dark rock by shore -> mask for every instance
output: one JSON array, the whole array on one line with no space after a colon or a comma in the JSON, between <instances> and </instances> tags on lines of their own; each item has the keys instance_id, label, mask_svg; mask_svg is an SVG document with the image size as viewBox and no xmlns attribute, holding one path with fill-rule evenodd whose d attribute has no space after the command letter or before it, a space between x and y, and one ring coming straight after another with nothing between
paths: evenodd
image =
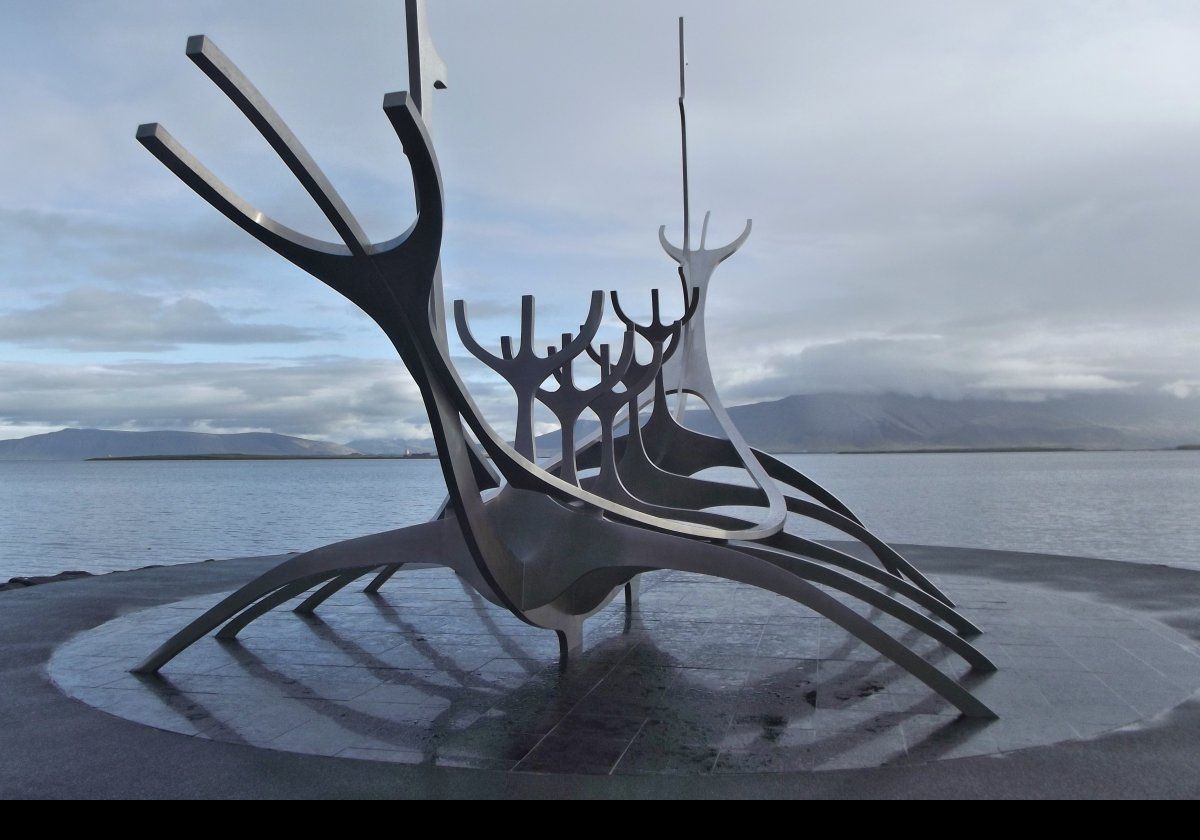
<instances>
[{"instance_id":1,"label":"dark rock by shore","mask_svg":"<svg viewBox=\"0 0 1200 840\"><path fill-rule=\"evenodd\" d=\"M0 583L0 592L5 592L6 589L26 589L39 586L44 583L58 583L62 581L73 581L81 577L96 577L95 572L85 571L60 571L58 575L46 575L31 577L9 577L7 583ZM146 569L162 569L162 563L152 563L147 566L140 566L136 569L116 569L112 571L101 571L100 575L112 575L116 571L142 571ZM209 557L203 563L212 563L213 558Z\"/></svg>"},{"instance_id":2,"label":"dark rock by shore","mask_svg":"<svg viewBox=\"0 0 1200 840\"><path fill-rule=\"evenodd\" d=\"M0 584L0 591L26 588L37 585L94 576L90 572L74 570L61 572L57 574L49 576L17 577L12 578L6 583Z\"/></svg>"}]
</instances>

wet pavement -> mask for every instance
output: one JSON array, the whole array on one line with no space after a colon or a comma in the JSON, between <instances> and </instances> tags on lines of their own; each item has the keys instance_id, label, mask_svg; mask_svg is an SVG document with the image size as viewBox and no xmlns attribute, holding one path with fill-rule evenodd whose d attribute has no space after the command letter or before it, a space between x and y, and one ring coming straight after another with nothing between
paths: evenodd
<instances>
[{"instance_id":1,"label":"wet pavement","mask_svg":"<svg viewBox=\"0 0 1200 840\"><path fill-rule=\"evenodd\" d=\"M280 751L427 766L548 774L752 774L873 768L990 755L1092 737L1149 719L1182 703L1200 687L1200 655L1182 633L1132 611L1038 588L944 573L936 580L986 632L974 642L1001 668L995 674L973 675L965 663L921 634L877 613L870 617L966 685L1001 716L997 722L968 720L918 681L831 623L779 596L725 581L665 571L644 576L641 602L630 617L619 600L588 621L583 654L566 669L559 668L554 634L530 627L478 597L445 569L412 569L395 576L377 597L347 588L325 604L314 619L280 608L244 630L237 644L206 638L165 667L161 678L132 676L126 672L165 638L221 596L211 594L120 617L77 637L54 653L49 674L66 693L110 714L183 735Z\"/></svg>"},{"instance_id":2,"label":"wet pavement","mask_svg":"<svg viewBox=\"0 0 1200 840\"><path fill-rule=\"evenodd\" d=\"M819 656L839 649L824 629L774 640L778 603L736 619L763 627L752 656L745 649L755 641L732 633L727 603L714 621L706 582L683 579L650 582L637 626L626 636L619 608L589 626L590 690L559 675L542 637L489 612L496 626L439 640L435 614L456 601L476 613L452 580L437 585L448 603L418 602L418 579L397 580L377 603L352 590L324 611L323 625L280 612L268 618L288 647L272 643L267 623L228 652L225 677L269 686L297 712L200 689L200 680L222 680L222 675L186 673L184 659L165 669L177 688L117 687L107 676L144 651L145 638L126 650L113 639L92 661L93 674L65 654L112 620L148 621L168 608L185 620L190 598L212 601L280 561L279 557L243 558L127 572L0 593L0 798L98 798L657 798L902 798L1199 797L1200 793L1200 699L1194 695L1170 711L1154 714L1187 690L1193 654L1185 647L1200 641L1200 574L1170 567L1051 555L904 545L906 557L950 587L988 633L979 642L1003 665L1012 647L1027 667L1006 667L975 689L1003 712L999 677L1036 686L1014 693L1027 707L1077 710L1072 738L1056 723L1045 732L1011 713L995 724L962 726L890 680L878 691L868 654L848 650L823 673ZM1017 592L1017 601L1072 604L1063 617L1107 617L1127 630L1112 647L1101 633L1060 633L1046 620L1056 612L1041 607L1031 625L989 618L988 599L1014 601L1001 590ZM75 674L72 691L97 688L143 698L142 714L160 724L194 716L193 735L184 735L112 715L62 693L47 672L57 651L55 670ZM300 737L330 714L329 738L385 738L399 755L356 752L373 748L336 745L339 757L250 746L238 737ZM574 741L590 743L591 771L572 756L577 772L527 772L534 759L555 762L574 727ZM375 639L349 625L379 621L381 603L395 607L417 635ZM709 624L704 635L672 639L650 623L669 606L673 621ZM823 721L878 721L839 729L861 734L830 737ZM536 718L551 694L560 698L553 728ZM836 761L857 761L866 749L881 766L834 770ZM344 685L324 669L356 669L365 685ZM1008 728L1044 745L1013 750ZM499 769L487 769L498 739L505 748ZM492 649L469 658L467 635ZM615 702L622 706L616 715L584 705ZM646 667L667 680L665 688L645 676ZM474 619L464 610L443 627ZM758 666L779 659L782 673ZM422 743L419 732L447 734ZM723 597L743 598L740 590L720 590ZM164 717L164 701L181 704ZM651 694L637 698L630 681ZM718 654L704 642L730 646Z\"/></svg>"}]
</instances>

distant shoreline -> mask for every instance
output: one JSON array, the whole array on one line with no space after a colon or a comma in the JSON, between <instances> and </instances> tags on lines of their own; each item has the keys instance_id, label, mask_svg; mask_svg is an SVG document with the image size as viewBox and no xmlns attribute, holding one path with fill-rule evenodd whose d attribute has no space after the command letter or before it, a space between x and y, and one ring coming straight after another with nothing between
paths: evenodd
<instances>
[{"instance_id":1,"label":"distant shoreline","mask_svg":"<svg viewBox=\"0 0 1200 840\"><path fill-rule=\"evenodd\" d=\"M1000 447L968 448L928 448L906 449L856 450L842 450L827 453L809 452L775 453L773 454L828 454L851 455L882 454L982 454L1025 453L1079 453L1122 452L1167 452L1200 450L1200 445L1184 445L1175 447L1153 448L1137 448L1127 449L1117 448L1095 449L1075 447Z\"/></svg>"},{"instance_id":2,"label":"distant shoreline","mask_svg":"<svg viewBox=\"0 0 1200 840\"><path fill-rule=\"evenodd\" d=\"M438 458L434 453L414 453L402 455L284 455L218 454L172 455L107 456L84 459L89 462L122 461L262 461L315 460L321 461L332 460L429 460Z\"/></svg>"},{"instance_id":3,"label":"distant shoreline","mask_svg":"<svg viewBox=\"0 0 1200 840\"><path fill-rule=\"evenodd\" d=\"M867 450L840 450L832 454L974 454L1016 453L1036 453L1126 451L1144 451L1142 450L1123 450L1111 449L1093 450L1074 447L1048 447L988 447L972 448L966 447L895 449Z\"/></svg>"},{"instance_id":4,"label":"distant shoreline","mask_svg":"<svg viewBox=\"0 0 1200 840\"><path fill-rule=\"evenodd\" d=\"M198 461L321 461L344 460L359 461L368 460L437 460L437 453L416 453L400 455L278 455L272 454L214 453L206 454L105 456L79 459L75 462ZM937 448L807 451L767 450L771 455L869 455L892 454L964 454L1053 453L1142 452L1200 451L1200 444L1190 444L1173 447L1137 449L1091 449L1075 447L1029 447ZM5 460L26 460L22 459L0 459Z\"/></svg>"}]
</instances>

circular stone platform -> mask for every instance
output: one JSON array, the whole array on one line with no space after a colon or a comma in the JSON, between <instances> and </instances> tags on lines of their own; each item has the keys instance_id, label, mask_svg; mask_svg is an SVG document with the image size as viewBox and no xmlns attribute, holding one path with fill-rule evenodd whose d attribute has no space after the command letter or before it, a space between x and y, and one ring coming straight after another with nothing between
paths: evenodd
<instances>
[{"instance_id":1,"label":"circular stone platform","mask_svg":"<svg viewBox=\"0 0 1200 840\"><path fill-rule=\"evenodd\" d=\"M926 763L1086 739L1151 719L1187 700L1200 686L1200 652L1189 638L1143 613L1046 588L945 571L936 580L986 632L975 643L1001 667L997 674L973 676L958 658L884 616L872 617L966 684L1001 716L994 723L966 720L924 686L833 625L783 598L749 587L692 575L657 573L644 576L640 606L628 623L620 600L587 622L583 655L564 671L558 668L556 639L487 604L444 569L402 570L377 597L345 589L307 619L282 607L247 628L233 645L206 638L165 667L160 678L135 677L126 671L221 594L204 595L124 615L76 636L56 650L47 670L66 694L120 718L187 735L274 750L411 764L533 773L638 774L738 774L859 768Z\"/></svg>"}]
</instances>

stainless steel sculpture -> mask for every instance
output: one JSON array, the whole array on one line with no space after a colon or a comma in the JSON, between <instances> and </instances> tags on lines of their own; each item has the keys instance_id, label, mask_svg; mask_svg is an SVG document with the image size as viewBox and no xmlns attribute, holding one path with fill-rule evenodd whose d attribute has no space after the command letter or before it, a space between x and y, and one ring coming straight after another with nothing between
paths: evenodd
<instances>
[{"instance_id":1,"label":"stainless steel sculpture","mask_svg":"<svg viewBox=\"0 0 1200 840\"><path fill-rule=\"evenodd\" d=\"M791 598L836 623L912 674L970 717L995 716L979 699L847 603L883 613L936 640L982 673L995 668L966 638L979 632L932 583L875 535L839 500L793 468L747 445L720 402L709 365L704 332L706 297L713 271L746 241L751 225L729 246L707 249L707 214L698 249L692 249L688 223L682 19L680 23L680 113L683 124L685 221L682 247L672 246L660 229L662 247L679 264L684 306L680 319L663 321L657 289L651 293L651 323L637 323L613 293L610 301L626 329L619 349L592 346L605 308L605 295L594 291L583 326L543 354L535 348L535 301L523 297L519 341L503 336L492 353L471 334L466 303L455 301L453 320L465 346L509 383L517 397L516 441L511 445L485 420L451 362L441 302L440 252L443 221L442 180L428 129L431 90L444 86L445 69L428 39L423 0L408 0L410 94L388 93L382 105L409 160L418 205L416 219L405 234L373 244L304 148L254 87L205 36L188 39L187 54L249 118L321 208L341 238L341 243L314 240L277 223L233 193L157 124L142 125L136 135L145 147L206 201L262 243L343 295L370 316L389 338L421 391L449 494L436 518L424 524L349 540L291 557L231 595L170 638L134 671L152 674L209 631L229 640L259 615L313 589L296 610L309 613L333 592L374 571L368 591L376 591L405 563L448 566L486 598L530 624L556 631L564 658L581 645L584 620L623 591L632 607L638 573L662 569L701 573L750 584ZM877 565L787 531L788 513L834 526L870 548ZM685 427L667 405L670 394L697 396L715 415L726 437L705 436ZM534 401L545 404L561 422L561 456L540 467L534 449ZM713 466L742 468L754 486L695 478L696 473ZM587 388L576 385L573 366L588 357L599 369L599 383ZM587 409L600 419L600 430L576 445L575 420ZM754 515L745 519L714 512L729 505L752 508Z\"/></svg>"}]
</instances>

